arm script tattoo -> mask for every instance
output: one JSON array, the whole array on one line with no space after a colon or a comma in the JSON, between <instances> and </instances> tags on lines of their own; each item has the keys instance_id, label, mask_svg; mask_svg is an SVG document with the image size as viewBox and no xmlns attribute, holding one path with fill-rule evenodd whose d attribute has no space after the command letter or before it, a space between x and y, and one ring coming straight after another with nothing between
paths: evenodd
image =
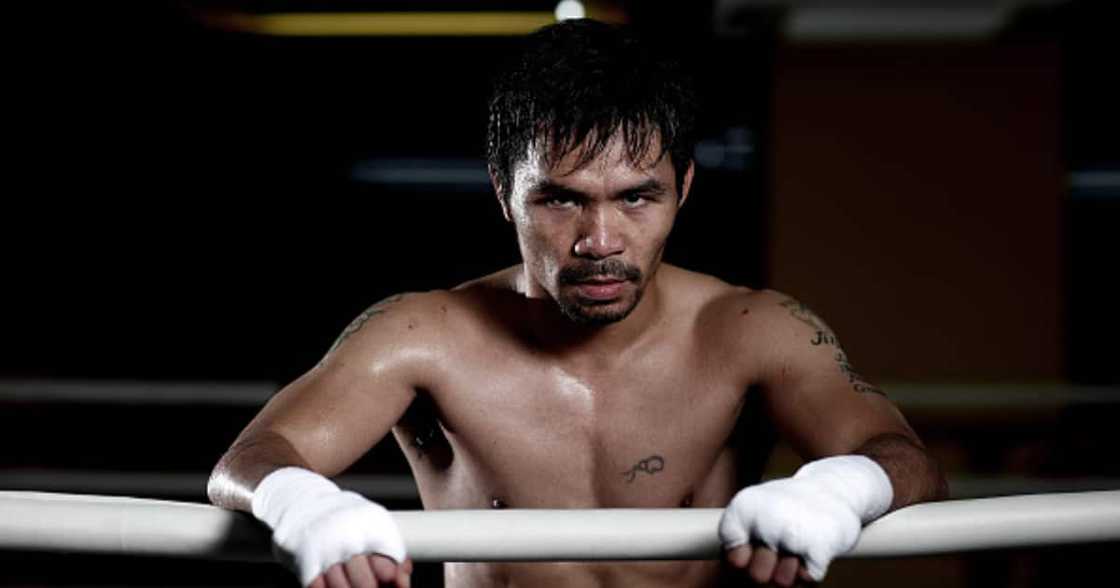
<instances>
[{"instance_id":1,"label":"arm script tattoo","mask_svg":"<svg viewBox=\"0 0 1120 588\"><path fill-rule=\"evenodd\" d=\"M782 306L789 310L792 316L815 330L815 334L810 341L810 345L817 346L825 345L833 347L834 351L833 358L853 389L861 393L872 393L887 396L881 389L870 383L857 373L849 361L847 355L841 348L837 337L827 325L811 310L799 301L790 298L782 302Z\"/></svg>"},{"instance_id":2,"label":"arm script tattoo","mask_svg":"<svg viewBox=\"0 0 1120 588\"><path fill-rule=\"evenodd\" d=\"M665 461L663 457L659 455L653 455L641 460L630 469L622 474L626 479L627 483L632 483L636 478L639 472L644 472L650 475L654 475L663 470L665 466Z\"/></svg>"},{"instance_id":3,"label":"arm script tattoo","mask_svg":"<svg viewBox=\"0 0 1120 588\"><path fill-rule=\"evenodd\" d=\"M391 306L403 298L404 294L398 294L387 298L373 305L365 310L348 325L329 349L328 354L333 351L352 335L362 329L365 324L373 317L384 312Z\"/></svg>"}]
</instances>

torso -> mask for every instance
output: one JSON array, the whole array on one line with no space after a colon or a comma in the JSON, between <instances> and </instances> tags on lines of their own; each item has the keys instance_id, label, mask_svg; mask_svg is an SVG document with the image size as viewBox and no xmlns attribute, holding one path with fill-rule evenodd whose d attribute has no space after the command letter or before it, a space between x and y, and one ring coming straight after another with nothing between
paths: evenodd
<instances>
[{"instance_id":1,"label":"torso","mask_svg":"<svg viewBox=\"0 0 1120 588\"><path fill-rule=\"evenodd\" d=\"M446 368L419 397L393 433L408 457L426 509L680 507L724 507L741 484L741 454L732 439L750 387L750 358L729 358L719 336L723 302L741 299L744 291L707 277L663 265L661 279L679 281L662 320L637 345L616 357L578 357L536 343L525 328L525 300L502 286L505 278L500 274L449 293L440 308L456 338L440 353ZM699 562L507 564L446 564L447 586L710 586L717 580L719 562Z\"/></svg>"}]
</instances>

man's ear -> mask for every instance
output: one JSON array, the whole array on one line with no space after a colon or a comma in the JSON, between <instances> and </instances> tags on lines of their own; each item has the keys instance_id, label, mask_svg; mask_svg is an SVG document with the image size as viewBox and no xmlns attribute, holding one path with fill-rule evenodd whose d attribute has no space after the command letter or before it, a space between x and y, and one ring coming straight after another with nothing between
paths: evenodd
<instances>
[{"instance_id":1,"label":"man's ear","mask_svg":"<svg viewBox=\"0 0 1120 588\"><path fill-rule=\"evenodd\" d=\"M503 187L496 172L492 166L488 166L489 177L503 214L503 216L507 222L512 222L511 212L509 209L508 199L505 197Z\"/></svg>"},{"instance_id":2,"label":"man's ear","mask_svg":"<svg viewBox=\"0 0 1120 588\"><path fill-rule=\"evenodd\" d=\"M690 161L682 183L681 184L681 192L678 203L678 209L680 209L684 204L689 194L694 174L695 164L693 160Z\"/></svg>"}]
</instances>

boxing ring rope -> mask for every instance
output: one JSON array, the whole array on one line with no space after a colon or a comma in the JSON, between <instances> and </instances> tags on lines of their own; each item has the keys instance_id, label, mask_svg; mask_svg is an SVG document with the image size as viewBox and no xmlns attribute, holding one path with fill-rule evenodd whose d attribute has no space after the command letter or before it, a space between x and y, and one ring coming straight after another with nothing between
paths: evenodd
<instances>
[{"instance_id":1,"label":"boxing ring rope","mask_svg":"<svg viewBox=\"0 0 1120 588\"><path fill-rule=\"evenodd\" d=\"M713 559L721 553L716 528L722 509L699 508L691 509L487 510L394 511L410 555L417 561L515 561ZM202 504L107 496L5 491L0 492L0 549L142 555L254 561L271 560L268 530L247 515ZM856 548L847 557L890 557L1120 540L1120 490L1011 496L920 504L893 512L866 527Z\"/></svg>"}]
</instances>

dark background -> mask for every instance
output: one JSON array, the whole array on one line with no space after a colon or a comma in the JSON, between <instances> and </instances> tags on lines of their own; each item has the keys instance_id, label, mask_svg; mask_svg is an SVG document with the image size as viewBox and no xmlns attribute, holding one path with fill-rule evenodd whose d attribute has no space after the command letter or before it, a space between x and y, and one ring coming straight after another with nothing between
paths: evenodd
<instances>
[{"instance_id":1,"label":"dark background","mask_svg":"<svg viewBox=\"0 0 1120 588\"><path fill-rule=\"evenodd\" d=\"M39 70L48 91L36 96L41 128L30 136L34 177L12 204L36 208L34 216L9 215L16 236L8 251L18 270L11 273L8 327L13 347L3 359L3 372L25 376L68 377L291 379L313 363L350 319L371 303L393 292L449 287L518 262L516 243L486 185L395 187L357 182L350 172L360 162L382 158L451 158L469 162L484 175L486 99L493 70L518 46L518 38L273 38L204 29L179 7L155 5L131 10L126 19L89 21L55 58L61 70ZM698 179L697 188L709 194L685 213L672 258L741 282L760 282L760 190L721 190L730 180L716 170ZM710 135L748 121L755 133L762 127L767 94L765 46L748 58L759 64L759 77L730 86L702 59L718 50L699 23L675 30L673 39L700 68L700 84L712 99L704 117ZM720 242L686 238L711 233L713 224L731 229ZM760 184L762 174L725 173L749 188ZM742 244L749 256L720 254L729 243ZM684 23L705 21L701 11L687 14Z\"/></svg>"},{"instance_id":2,"label":"dark background","mask_svg":"<svg viewBox=\"0 0 1120 588\"><path fill-rule=\"evenodd\" d=\"M348 319L390 292L451 286L518 261L512 234L482 182L453 186L378 186L354 178L355 167L371 161L425 158L483 168L485 103L490 76L519 42L513 37L331 38L273 37L216 30L198 22L199 8L237 8L236 2L144 3L80 8L54 15L55 29L20 31L24 54L17 62L9 140L14 149L5 197L4 346L0 374L22 377L94 377L289 380L313 363ZM737 142L749 149L740 160L699 169L695 197L683 212L668 256L671 261L745 285L767 287L775 258L768 250L772 130L769 126L780 10L743 9L732 19L733 32L716 35L712 4L679 6L657 3L620 3L631 22L692 66L704 97L703 136L714 144ZM1117 92L1108 75L1116 46L1107 3L1071 2L1025 8L999 36L979 44L1051 43L1060 48L1061 72L1060 166L1069 173L1117 170ZM1109 231L1117 216L1115 187L1065 188L1062 253L1066 354L1060 378L1089 383L1116 383L1108 345L1118 327L1106 288L1116 247ZM509 8L512 4L420 2L409 9ZM334 2L324 9L394 9L405 4ZM309 9L298 2L254 4L257 10ZM550 10L551 2L526 2L516 8Z\"/></svg>"}]
</instances>

